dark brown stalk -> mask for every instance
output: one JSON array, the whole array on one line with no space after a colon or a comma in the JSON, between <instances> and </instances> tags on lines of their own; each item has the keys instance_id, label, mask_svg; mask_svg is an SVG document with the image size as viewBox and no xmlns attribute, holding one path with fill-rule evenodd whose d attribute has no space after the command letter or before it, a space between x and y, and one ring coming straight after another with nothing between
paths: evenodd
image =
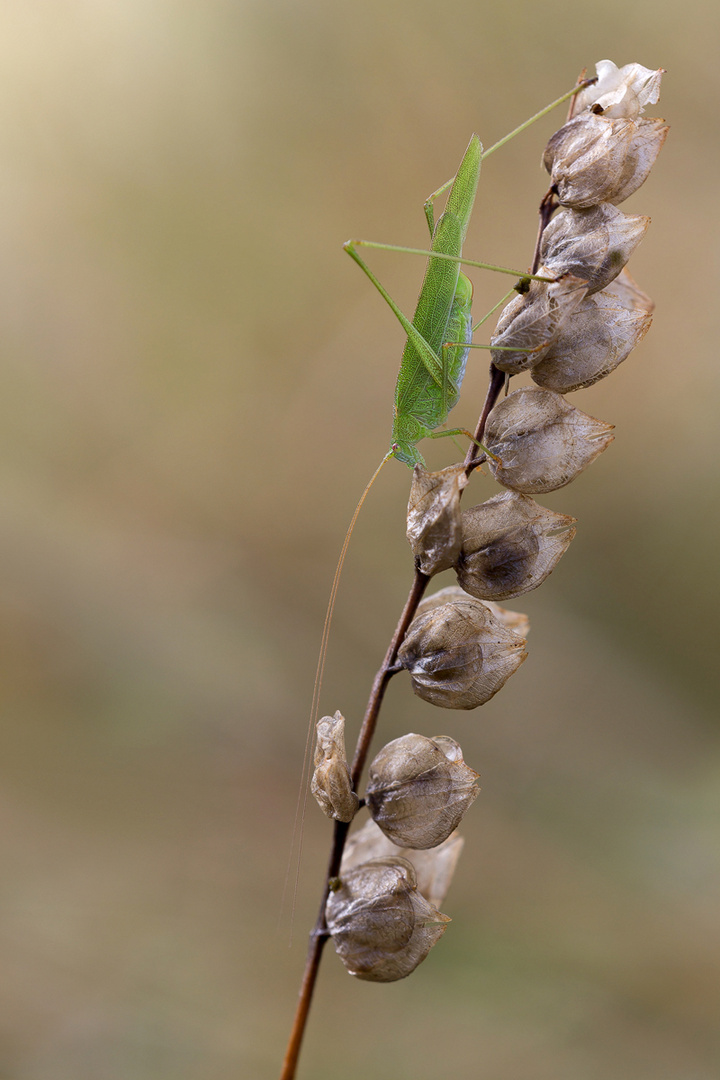
<instances>
[{"instance_id":1,"label":"dark brown stalk","mask_svg":"<svg viewBox=\"0 0 720 1080\"><path fill-rule=\"evenodd\" d=\"M325 907L329 893L331 879L337 875L348 830L349 824L335 821L333 841L323 895L316 923L310 935L307 959L299 993L298 1002L279 1080L293 1080L295 1073L320 964L322 952L328 936L325 921Z\"/></svg>"},{"instance_id":2,"label":"dark brown stalk","mask_svg":"<svg viewBox=\"0 0 720 1080\"><path fill-rule=\"evenodd\" d=\"M474 436L475 442L470 445L465 460L465 471L468 476L484 459L477 459L477 443L482 443L488 417L499 397L507 376L491 362L490 369L490 379L483 408ZM549 189L541 202L539 209L539 226L530 273L536 274L539 266L542 237L544 232L559 204L553 190Z\"/></svg>"},{"instance_id":3,"label":"dark brown stalk","mask_svg":"<svg viewBox=\"0 0 720 1080\"><path fill-rule=\"evenodd\" d=\"M490 363L490 380L483 408L474 435L474 441L468 449L465 461L465 469L467 476L481 462L477 459L477 448L476 443L482 443L487 419L499 396L505 381L505 374Z\"/></svg>"},{"instance_id":4,"label":"dark brown stalk","mask_svg":"<svg viewBox=\"0 0 720 1080\"><path fill-rule=\"evenodd\" d=\"M553 214L559 205L554 190L550 188L540 203L539 212L539 225L534 254L531 269L531 274L536 274L540 263L540 251L543 233L549 222Z\"/></svg>"},{"instance_id":5,"label":"dark brown stalk","mask_svg":"<svg viewBox=\"0 0 720 1080\"><path fill-rule=\"evenodd\" d=\"M349 828L349 823L335 822L333 843L321 902L316 923L310 935L309 947L295 1015L281 1074L280 1080L293 1080L295 1073L318 972L323 948L328 937L325 919L325 909L332 879L337 877ZM416 568L412 587L383 662L375 677L358 739L351 771L353 788L357 790L371 744L384 694L390 679L398 669L394 667L398 651L430 579Z\"/></svg>"}]
</instances>

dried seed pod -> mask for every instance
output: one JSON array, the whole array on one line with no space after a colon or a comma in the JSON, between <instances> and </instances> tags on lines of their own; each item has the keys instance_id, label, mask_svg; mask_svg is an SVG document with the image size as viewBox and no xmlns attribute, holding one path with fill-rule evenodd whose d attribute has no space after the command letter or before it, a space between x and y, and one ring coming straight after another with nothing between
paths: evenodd
<instances>
[{"instance_id":1,"label":"dried seed pod","mask_svg":"<svg viewBox=\"0 0 720 1080\"><path fill-rule=\"evenodd\" d=\"M587 282L570 274L565 274L562 278L552 283L531 281L528 291L515 297L505 306L498 321L495 334L491 338L491 355L493 364L505 373L516 374L531 368L542 359L566 321L570 318L581 302L587 291Z\"/></svg>"},{"instance_id":2,"label":"dried seed pod","mask_svg":"<svg viewBox=\"0 0 720 1080\"><path fill-rule=\"evenodd\" d=\"M596 419L568 404L559 393L534 387L525 387L515 391L496 405L489 416L485 433L485 444L499 460L489 459L489 467L496 480L508 489L530 494L553 491L569 483L587 467L612 441L612 425Z\"/></svg>"},{"instance_id":3,"label":"dried seed pod","mask_svg":"<svg viewBox=\"0 0 720 1080\"><path fill-rule=\"evenodd\" d=\"M455 564L462 541L462 530L460 520L460 494L468 482L463 463L454 465L437 472L430 472L418 464L414 468L407 515L407 537L420 570L427 575L431 576Z\"/></svg>"},{"instance_id":4,"label":"dried seed pod","mask_svg":"<svg viewBox=\"0 0 720 1080\"><path fill-rule=\"evenodd\" d=\"M506 599L524 594L534 589L548 577L575 536L575 518L550 511L528 496L511 491L507 491L463 512L463 546L456 570L458 583L469 594L485 601ZM519 624L517 630L524 637L527 631ZM516 613L503 613L520 618Z\"/></svg>"},{"instance_id":5,"label":"dried seed pod","mask_svg":"<svg viewBox=\"0 0 720 1080\"><path fill-rule=\"evenodd\" d=\"M635 63L618 68L612 61L603 60L596 63L597 82L578 93L575 99L575 108L576 114L585 109L592 109L612 118L623 117L635 120L644 110L644 106L658 102L660 91L660 84L664 69L651 70Z\"/></svg>"},{"instance_id":6,"label":"dried seed pod","mask_svg":"<svg viewBox=\"0 0 720 1080\"><path fill-rule=\"evenodd\" d=\"M540 386L563 394L589 386L612 372L629 354L642 339L650 326L654 305L651 299L642 292L628 273L624 271L611 285L583 301L570 324L566 326L543 360L532 371L532 378Z\"/></svg>"},{"instance_id":7,"label":"dried seed pod","mask_svg":"<svg viewBox=\"0 0 720 1080\"><path fill-rule=\"evenodd\" d=\"M377 754L370 766L366 800L372 818L397 846L415 849L427 849L439 845L455 830L479 792L478 775L464 763L460 746L448 736L430 738L411 733L389 743Z\"/></svg>"},{"instance_id":8,"label":"dried seed pod","mask_svg":"<svg viewBox=\"0 0 720 1080\"><path fill-rule=\"evenodd\" d=\"M559 212L544 230L540 252L541 274L559 275L569 273L588 281L588 296L606 287L616 278L643 237L650 222L649 216L626 215L608 202L580 210L567 208ZM558 336L562 336L564 330L573 326L575 322L575 318L565 321Z\"/></svg>"},{"instance_id":9,"label":"dried seed pod","mask_svg":"<svg viewBox=\"0 0 720 1080\"><path fill-rule=\"evenodd\" d=\"M530 631L530 621L528 616L524 613L518 612L503 608L498 604L494 602L483 598L483 601L495 617L503 626L524 638L526 638ZM568 521L574 521L570 517ZM507 492L506 494L515 494Z\"/></svg>"},{"instance_id":10,"label":"dried seed pod","mask_svg":"<svg viewBox=\"0 0 720 1080\"><path fill-rule=\"evenodd\" d=\"M413 691L424 700L443 708L472 709L488 701L503 685L526 658L524 639L503 625L486 605L454 587L440 592L422 602L398 653L398 661L411 673Z\"/></svg>"},{"instance_id":11,"label":"dried seed pod","mask_svg":"<svg viewBox=\"0 0 720 1080\"><path fill-rule=\"evenodd\" d=\"M333 717L326 716L317 721L314 760L315 767L311 782L311 791L324 813L330 818L344 822L351 822L359 807L358 795L353 791L345 750L344 733L345 719L337 710Z\"/></svg>"},{"instance_id":12,"label":"dried seed pod","mask_svg":"<svg viewBox=\"0 0 720 1080\"><path fill-rule=\"evenodd\" d=\"M341 879L352 868L374 859L390 857L394 858L401 857L407 859L413 866L417 876L417 889L433 907L438 908L443 903L465 841L454 832L441 844L433 848L421 850L417 849L398 848L370 818L360 830L351 835L346 845L340 869Z\"/></svg>"},{"instance_id":13,"label":"dried seed pod","mask_svg":"<svg viewBox=\"0 0 720 1080\"><path fill-rule=\"evenodd\" d=\"M552 186L561 205L583 208L606 202L617 204L629 197L645 180L667 136L668 128L662 119L614 119L591 112L585 112L564 126L551 137L544 154L543 163L550 174Z\"/></svg>"},{"instance_id":14,"label":"dried seed pod","mask_svg":"<svg viewBox=\"0 0 720 1080\"><path fill-rule=\"evenodd\" d=\"M426 956L443 933L450 919L432 907L417 889L417 880L412 863L396 855L364 863L337 878L326 904L326 922L337 952L349 973L363 980L382 982L396 981L410 974Z\"/></svg>"}]
</instances>

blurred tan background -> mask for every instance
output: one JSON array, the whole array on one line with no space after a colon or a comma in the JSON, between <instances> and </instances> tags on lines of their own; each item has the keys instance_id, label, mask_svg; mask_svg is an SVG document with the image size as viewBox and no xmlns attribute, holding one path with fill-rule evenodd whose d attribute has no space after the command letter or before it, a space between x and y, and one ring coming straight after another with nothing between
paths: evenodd
<instances>
[{"instance_id":1,"label":"blurred tan background","mask_svg":"<svg viewBox=\"0 0 720 1080\"><path fill-rule=\"evenodd\" d=\"M340 541L361 488L386 448L402 331L340 246L350 236L424 246L423 198L454 171L473 129L488 145L572 85L581 67L604 57L669 69L657 108L673 129L649 181L622 209L653 215L653 225L629 269L658 305L652 332L616 375L574 398L581 408L616 424L616 443L573 485L542 501L579 518L578 537L549 582L514 605L532 616L529 660L498 697L476 713L439 713L394 680L383 719L383 742L410 730L454 735L484 786L464 829L468 844L444 909L454 920L440 945L412 978L389 987L355 983L327 950L300 1075L315 1080L361 1077L476 1080L711 1080L720 1074L720 763L717 712L718 507L717 132L719 10L713 2L449 4L245 1L7 0L0 10L0 477L1 646L0 1078L8 1080L264 1080L278 1073L326 858L330 825L310 806L291 950L287 923L277 927L322 618ZM342 583L321 705L346 713L351 737L406 593L412 569L403 531L409 472L391 461L361 516ZM485 163L467 255L525 267L534 243L537 204L547 184L538 159L564 115L559 110ZM409 256L376 254L372 264L406 311L412 311L423 263ZM473 425L484 393L487 357L474 353L456 422ZM506 283L475 275L478 315L501 295ZM478 503L497 489L478 476L468 498ZM429 445L431 463L450 463L451 444Z\"/></svg>"}]
</instances>

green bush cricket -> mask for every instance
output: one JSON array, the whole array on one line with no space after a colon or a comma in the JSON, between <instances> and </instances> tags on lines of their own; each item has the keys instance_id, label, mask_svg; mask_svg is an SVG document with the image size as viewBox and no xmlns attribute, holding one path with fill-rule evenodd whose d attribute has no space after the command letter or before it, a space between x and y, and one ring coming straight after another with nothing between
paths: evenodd
<instances>
[{"instance_id":1,"label":"green bush cricket","mask_svg":"<svg viewBox=\"0 0 720 1080\"><path fill-rule=\"evenodd\" d=\"M345 243L345 249L365 272L394 312L408 336L402 358L396 387L391 449L388 456L394 456L411 466L425 462L416 445L423 438L430 437L447 419L449 413L458 400L472 333L472 284L460 270L460 259L478 184L483 149L477 136L473 135L451 187L446 207L432 232L430 257L412 323L401 311L357 252L353 240ZM434 252L452 259L432 258Z\"/></svg>"},{"instance_id":2,"label":"green bush cricket","mask_svg":"<svg viewBox=\"0 0 720 1080\"><path fill-rule=\"evenodd\" d=\"M431 249L425 250L359 240L345 242L344 248L370 279L395 314L407 335L396 385L391 447L384 460L393 456L409 465L425 464L416 444L423 439L465 434L473 441L473 436L464 429L437 431L446 421L459 396L469 349L487 347L472 344L472 284L460 270L460 264L512 274L526 283L531 276L522 272L462 258L462 249L474 203L482 160L560 103L575 95L586 83L582 82L484 152L478 136L473 135L455 177L435 191L426 201L425 210L431 236ZM425 275L412 322L402 312L355 249L361 246L429 256ZM449 187L450 191L444 212L433 226L433 201ZM496 307L505 302L505 296Z\"/></svg>"}]
</instances>

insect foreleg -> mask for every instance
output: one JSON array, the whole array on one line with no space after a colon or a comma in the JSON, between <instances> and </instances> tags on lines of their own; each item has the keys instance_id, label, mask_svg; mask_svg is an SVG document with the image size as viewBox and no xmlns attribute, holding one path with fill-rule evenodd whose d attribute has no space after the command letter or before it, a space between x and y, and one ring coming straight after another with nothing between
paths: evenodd
<instances>
[{"instance_id":1,"label":"insect foreleg","mask_svg":"<svg viewBox=\"0 0 720 1080\"><path fill-rule=\"evenodd\" d=\"M353 241L347 241L343 247L347 252L366 274L381 294L396 316L416 350L424 366L438 386L442 388L443 384L443 371L442 362L422 335L404 314L355 249Z\"/></svg>"},{"instance_id":2,"label":"insect foreleg","mask_svg":"<svg viewBox=\"0 0 720 1080\"><path fill-rule=\"evenodd\" d=\"M587 86L598 81L594 78L581 81L572 89L554 101L510 132L505 136L482 153L481 161L499 149L517 135L521 133L556 107L574 96ZM437 188L425 201L424 209L427 222L432 236L434 228L434 201L454 184L455 176Z\"/></svg>"},{"instance_id":3,"label":"insect foreleg","mask_svg":"<svg viewBox=\"0 0 720 1080\"><path fill-rule=\"evenodd\" d=\"M435 226L434 217L434 200L444 193L455 181L456 177L451 178L437 189L425 200L424 207L425 214L428 224L431 236L433 235Z\"/></svg>"},{"instance_id":4,"label":"insect foreleg","mask_svg":"<svg viewBox=\"0 0 720 1080\"><path fill-rule=\"evenodd\" d=\"M456 428L447 430L431 432L424 437L431 439L436 439L461 435L465 436L487 456L497 463L502 464L501 459L475 438L473 434L467 429L463 428Z\"/></svg>"}]
</instances>

